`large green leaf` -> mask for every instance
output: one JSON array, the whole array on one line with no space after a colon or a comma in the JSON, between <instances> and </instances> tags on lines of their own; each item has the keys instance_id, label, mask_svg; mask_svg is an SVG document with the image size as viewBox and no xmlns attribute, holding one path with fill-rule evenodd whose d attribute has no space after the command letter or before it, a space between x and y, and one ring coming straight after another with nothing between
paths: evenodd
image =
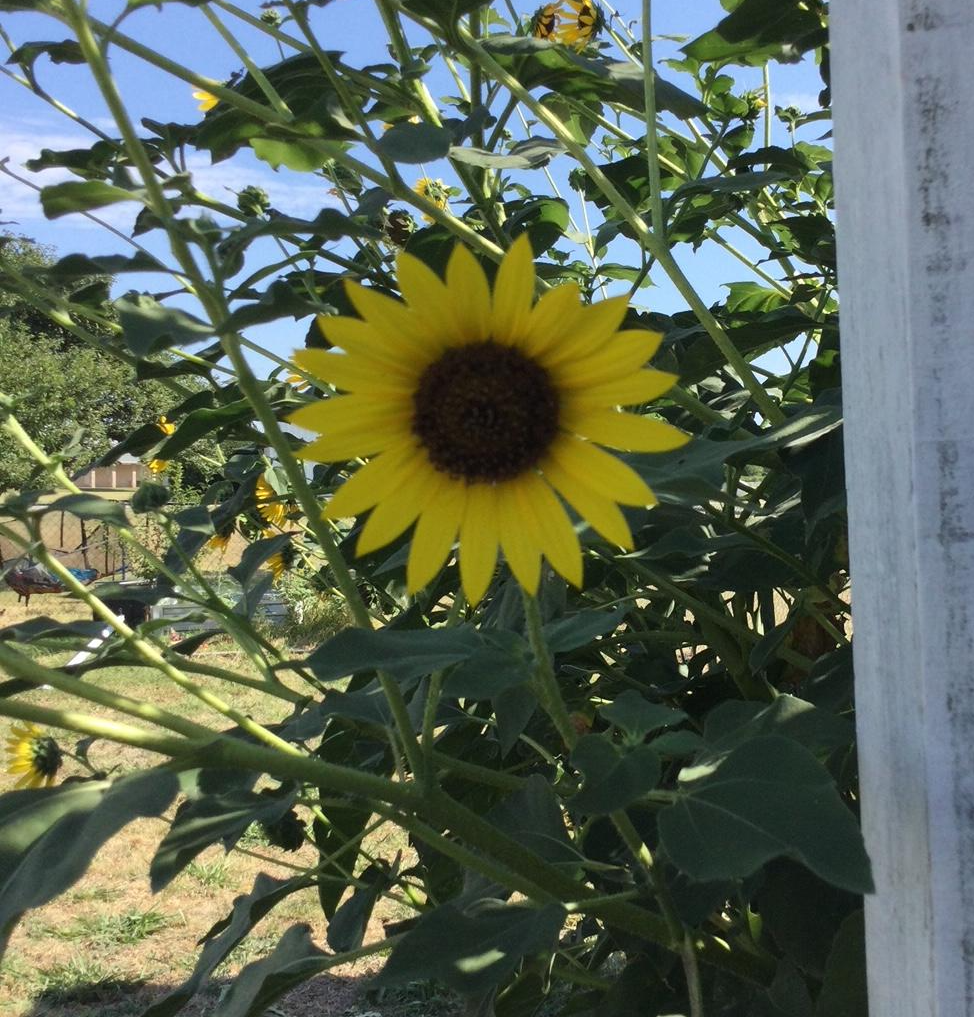
<instances>
[{"instance_id":1,"label":"large green leaf","mask_svg":"<svg viewBox=\"0 0 974 1017\"><path fill-rule=\"evenodd\" d=\"M770 859L785 856L801 862L826 882L859 894L873 890L870 868L856 819L839 795L828 772L807 749L781 736L759 736L737 747L719 761L689 767L681 771L679 800L659 813L660 839L670 859L693 879L703 881L750 876Z\"/></svg>"},{"instance_id":2,"label":"large green leaf","mask_svg":"<svg viewBox=\"0 0 974 1017\"><path fill-rule=\"evenodd\" d=\"M73 212L87 211L126 201L143 201L145 192L124 189L101 181L70 181L41 188L40 197L41 203L45 216L49 219L54 219Z\"/></svg>"},{"instance_id":3,"label":"large green leaf","mask_svg":"<svg viewBox=\"0 0 974 1017\"><path fill-rule=\"evenodd\" d=\"M425 123L412 123L407 121L392 125L377 141L376 148L380 155L394 162L417 164L432 162L449 154L452 141L452 133L444 128Z\"/></svg>"},{"instance_id":4,"label":"large green leaf","mask_svg":"<svg viewBox=\"0 0 974 1017\"><path fill-rule=\"evenodd\" d=\"M299 924L287 930L271 954L263 959L248 965L237 975L228 993L213 1011L213 1017L264 1017L269 1006L290 989L335 964L335 960L311 942L309 925Z\"/></svg>"},{"instance_id":5,"label":"large green leaf","mask_svg":"<svg viewBox=\"0 0 974 1017\"><path fill-rule=\"evenodd\" d=\"M455 667L448 676L444 684L445 691L449 696L476 699L489 699L509 688L523 684L530 679L534 665L530 650L525 640L515 632L501 631L485 631L483 635L485 645Z\"/></svg>"},{"instance_id":6,"label":"large green leaf","mask_svg":"<svg viewBox=\"0 0 974 1017\"><path fill-rule=\"evenodd\" d=\"M532 852L551 864L576 868L581 857L568 837L560 802L549 784L541 775L533 774L528 779L524 788L506 797L487 814L487 820Z\"/></svg>"},{"instance_id":7,"label":"large green leaf","mask_svg":"<svg viewBox=\"0 0 974 1017\"><path fill-rule=\"evenodd\" d=\"M221 795L209 795L185 805L178 811L170 829L161 842L150 864L150 879L152 891L157 892L170 883L187 864L207 847L220 839L228 851L252 822L274 823L287 813L294 801L295 793L277 796L263 795L244 790L237 790Z\"/></svg>"},{"instance_id":8,"label":"large green leaf","mask_svg":"<svg viewBox=\"0 0 974 1017\"><path fill-rule=\"evenodd\" d=\"M660 778L660 761L654 750L648 746L640 744L627 748L620 748L603 735L589 734L580 739L571 755L571 764L585 776L584 787L571 799L572 808L587 814L605 814L628 806L656 787Z\"/></svg>"},{"instance_id":9,"label":"large green leaf","mask_svg":"<svg viewBox=\"0 0 974 1017\"><path fill-rule=\"evenodd\" d=\"M631 741L640 742L649 732L662 728L676 725L687 719L685 712L659 704L651 703L634 690L628 689L615 698L610 704L600 707L599 712L612 723L625 732Z\"/></svg>"},{"instance_id":10,"label":"large green leaf","mask_svg":"<svg viewBox=\"0 0 974 1017\"><path fill-rule=\"evenodd\" d=\"M521 905L500 905L495 902L485 901L465 912L452 904L442 905L423 917L395 948L374 984L381 986L392 986L425 979L435 979L462 993L473 994L485 991L503 982L526 954L549 949L564 921L565 913L561 905L551 904L538 908Z\"/></svg>"},{"instance_id":11,"label":"large green leaf","mask_svg":"<svg viewBox=\"0 0 974 1017\"><path fill-rule=\"evenodd\" d=\"M804 51L826 43L826 35L821 16L810 5L799 0L744 0L712 30L705 33L683 47L683 52L694 59L702 61L731 61L747 64L763 64L770 58L795 63Z\"/></svg>"},{"instance_id":12,"label":"large green leaf","mask_svg":"<svg viewBox=\"0 0 974 1017\"><path fill-rule=\"evenodd\" d=\"M305 663L319 681L331 681L365 671L380 669L388 670L401 680L428 674L470 657L484 646L473 627L459 626L455 628L369 631L358 628L347 629L323 644L308 657Z\"/></svg>"},{"instance_id":13,"label":"large green leaf","mask_svg":"<svg viewBox=\"0 0 974 1017\"><path fill-rule=\"evenodd\" d=\"M168 346L190 344L205 341L213 336L213 329L203 321L177 308L164 306L148 294L131 292L118 299L115 304L126 345L137 356L142 357Z\"/></svg>"},{"instance_id":14,"label":"large green leaf","mask_svg":"<svg viewBox=\"0 0 974 1017\"><path fill-rule=\"evenodd\" d=\"M816 1017L864 1017L868 1013L864 916L862 911L858 911L846 918L835 939L826 966L823 984L816 1008Z\"/></svg>"},{"instance_id":15,"label":"large green leaf","mask_svg":"<svg viewBox=\"0 0 974 1017\"><path fill-rule=\"evenodd\" d=\"M15 924L26 910L45 904L72 885L83 875L97 850L135 818L160 815L171 805L179 786L177 776L168 770L157 769L130 775L114 782L93 782L87 786L68 785L57 789L14 793L6 797L3 805L12 804L0 813L0 955L4 949Z\"/></svg>"}]
</instances>

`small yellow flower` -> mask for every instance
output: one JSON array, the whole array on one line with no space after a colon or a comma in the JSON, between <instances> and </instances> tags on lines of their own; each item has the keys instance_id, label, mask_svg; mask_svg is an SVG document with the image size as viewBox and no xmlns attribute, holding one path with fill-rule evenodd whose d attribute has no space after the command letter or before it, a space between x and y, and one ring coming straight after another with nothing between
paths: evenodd
<instances>
[{"instance_id":1,"label":"small yellow flower","mask_svg":"<svg viewBox=\"0 0 974 1017\"><path fill-rule=\"evenodd\" d=\"M555 37L558 42L582 49L599 35L605 23L604 14L599 4L588 0L565 0L565 7L561 12L564 19L555 31Z\"/></svg>"},{"instance_id":2,"label":"small yellow flower","mask_svg":"<svg viewBox=\"0 0 974 1017\"><path fill-rule=\"evenodd\" d=\"M264 566L271 571L275 584L279 581L283 574L292 568L296 560L296 552L292 543L288 542L281 550L268 558ZM267 529L262 532L265 538L276 536L275 530Z\"/></svg>"},{"instance_id":3,"label":"small yellow flower","mask_svg":"<svg viewBox=\"0 0 974 1017\"><path fill-rule=\"evenodd\" d=\"M263 475L257 481L255 493L258 504L258 512L262 519L273 526L281 526L287 517L288 508L274 489L267 481Z\"/></svg>"},{"instance_id":4,"label":"small yellow flower","mask_svg":"<svg viewBox=\"0 0 974 1017\"><path fill-rule=\"evenodd\" d=\"M545 40L550 39L558 26L560 12L556 3L551 3L538 8L532 17L530 26L533 37Z\"/></svg>"},{"instance_id":5,"label":"small yellow flower","mask_svg":"<svg viewBox=\"0 0 974 1017\"><path fill-rule=\"evenodd\" d=\"M448 187L441 179L434 180L427 177L422 177L414 184L413 189L416 193L430 200L440 209L445 210L448 205ZM423 212L422 217L425 222L432 223L436 220Z\"/></svg>"},{"instance_id":6,"label":"small yellow flower","mask_svg":"<svg viewBox=\"0 0 974 1017\"><path fill-rule=\"evenodd\" d=\"M9 758L7 772L13 775L20 775L15 787L30 787L51 786L62 763L62 753L56 741L34 724L25 722L22 726L14 726L11 730L7 743L7 750Z\"/></svg>"},{"instance_id":7,"label":"small yellow flower","mask_svg":"<svg viewBox=\"0 0 974 1017\"><path fill-rule=\"evenodd\" d=\"M299 374L296 373L290 374L286 377L286 383L287 383L293 386L299 391L304 391L310 388L311 384L306 378Z\"/></svg>"},{"instance_id":8,"label":"small yellow flower","mask_svg":"<svg viewBox=\"0 0 974 1017\"><path fill-rule=\"evenodd\" d=\"M292 423L321 434L302 451L303 458L321 463L368 459L325 505L325 515L335 520L370 512L358 538L357 552L364 555L388 544L415 524L407 566L407 587L415 593L433 579L459 541L460 578L470 604L483 598L501 549L515 577L529 593L538 590L541 555L574 586L582 585L582 551L565 503L610 542L631 550L633 539L619 505L652 506L657 499L635 470L601 447L640 452L665 452L684 445L688 436L660 419L619 409L658 398L672 386L676 376L644 366L662 341L659 332L621 328L629 301L623 296L584 306L575 282L554 287L534 302L536 278L530 241L522 234L505 255L492 286L469 249L457 244L447 264L445 282L418 258L401 252L396 265L404 303L353 282L345 290L359 317L318 317L319 326L336 350L302 349L293 358L305 372L349 394L309 403L289 416Z\"/></svg>"},{"instance_id":9,"label":"small yellow flower","mask_svg":"<svg viewBox=\"0 0 974 1017\"><path fill-rule=\"evenodd\" d=\"M192 92L192 97L198 101L198 111L205 113L214 108L220 101L215 95L203 89L199 89Z\"/></svg>"},{"instance_id":10,"label":"small yellow flower","mask_svg":"<svg viewBox=\"0 0 974 1017\"><path fill-rule=\"evenodd\" d=\"M176 430L176 425L167 419L166 415L161 415L156 421L155 426L167 437L172 435ZM166 470L169 464L169 460L153 459L148 464L148 468L152 474L157 476Z\"/></svg>"},{"instance_id":11,"label":"small yellow flower","mask_svg":"<svg viewBox=\"0 0 974 1017\"><path fill-rule=\"evenodd\" d=\"M207 549L219 551L221 553L225 552L234 533L234 527L232 524L222 531L218 531L209 539L205 545Z\"/></svg>"}]
</instances>

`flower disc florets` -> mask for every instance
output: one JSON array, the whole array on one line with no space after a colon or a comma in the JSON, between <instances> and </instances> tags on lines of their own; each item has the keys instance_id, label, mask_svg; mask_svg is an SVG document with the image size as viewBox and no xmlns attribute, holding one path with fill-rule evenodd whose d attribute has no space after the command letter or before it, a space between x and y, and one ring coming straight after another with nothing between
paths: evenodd
<instances>
[{"instance_id":1,"label":"flower disc florets","mask_svg":"<svg viewBox=\"0 0 974 1017\"><path fill-rule=\"evenodd\" d=\"M474 482L497 482L513 478L537 465L549 448L558 430L558 396L546 371L529 357L509 347L490 341L449 349L425 370L415 391L413 430L422 443L433 466L454 478Z\"/></svg>"}]
</instances>

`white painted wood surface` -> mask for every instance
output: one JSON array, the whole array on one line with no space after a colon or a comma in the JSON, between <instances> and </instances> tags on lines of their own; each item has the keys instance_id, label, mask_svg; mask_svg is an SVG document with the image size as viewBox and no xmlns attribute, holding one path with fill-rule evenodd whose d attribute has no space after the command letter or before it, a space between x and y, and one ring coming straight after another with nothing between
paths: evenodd
<instances>
[{"instance_id":1,"label":"white painted wood surface","mask_svg":"<svg viewBox=\"0 0 974 1017\"><path fill-rule=\"evenodd\" d=\"M974 0L833 0L831 11L843 369L863 820L879 892L867 902L867 949L872 1017L974 1017L974 105Z\"/></svg>"}]
</instances>

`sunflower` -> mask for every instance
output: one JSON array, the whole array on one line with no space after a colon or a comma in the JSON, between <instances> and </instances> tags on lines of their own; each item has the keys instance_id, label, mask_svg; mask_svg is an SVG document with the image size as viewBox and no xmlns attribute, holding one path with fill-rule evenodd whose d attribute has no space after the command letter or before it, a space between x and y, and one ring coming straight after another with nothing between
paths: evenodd
<instances>
[{"instance_id":1,"label":"sunflower","mask_svg":"<svg viewBox=\"0 0 974 1017\"><path fill-rule=\"evenodd\" d=\"M284 573L292 568L297 558L297 553L292 543L288 542L282 549L268 558L265 564L272 574L274 583L278 582ZM263 537L268 538L276 536L276 532L271 529L263 530Z\"/></svg>"},{"instance_id":2,"label":"sunflower","mask_svg":"<svg viewBox=\"0 0 974 1017\"><path fill-rule=\"evenodd\" d=\"M57 743L52 737L46 736L40 728L30 723L25 723L21 726L13 726L8 738L7 749L9 757L8 773L20 776L15 786L31 788L51 785L62 764L62 755Z\"/></svg>"},{"instance_id":3,"label":"sunflower","mask_svg":"<svg viewBox=\"0 0 974 1017\"><path fill-rule=\"evenodd\" d=\"M257 481L255 495L258 503L257 507L259 515L268 523L274 526L281 526L287 517L288 511L287 505L279 500L279 496L263 475Z\"/></svg>"},{"instance_id":4,"label":"sunflower","mask_svg":"<svg viewBox=\"0 0 974 1017\"><path fill-rule=\"evenodd\" d=\"M230 524L215 532L213 536L209 538L205 545L207 549L214 550L224 553L226 550L234 533L235 523L231 522Z\"/></svg>"},{"instance_id":5,"label":"sunflower","mask_svg":"<svg viewBox=\"0 0 974 1017\"><path fill-rule=\"evenodd\" d=\"M161 415L156 422L155 426L167 437L171 436L176 430L176 425L167 419L166 415ZM169 460L153 459L148 464L148 469L155 475L162 473L168 468Z\"/></svg>"},{"instance_id":6,"label":"sunflower","mask_svg":"<svg viewBox=\"0 0 974 1017\"><path fill-rule=\"evenodd\" d=\"M445 210L448 205L448 187L441 179L434 180L427 177L421 177L413 186L414 192L430 200L440 209ZM433 223L435 219L423 212L422 217L426 223Z\"/></svg>"},{"instance_id":7,"label":"sunflower","mask_svg":"<svg viewBox=\"0 0 974 1017\"><path fill-rule=\"evenodd\" d=\"M558 42L581 49L596 38L604 26L605 20L602 8L591 0L565 0L566 8L561 12L564 19L555 32L555 37Z\"/></svg>"},{"instance_id":8,"label":"sunflower","mask_svg":"<svg viewBox=\"0 0 974 1017\"><path fill-rule=\"evenodd\" d=\"M204 113L208 112L216 106L220 101L217 96L204 89L199 89L192 92L192 97L198 101L198 110Z\"/></svg>"},{"instance_id":9,"label":"sunflower","mask_svg":"<svg viewBox=\"0 0 974 1017\"><path fill-rule=\"evenodd\" d=\"M557 3L543 5L537 9L531 19L530 26L532 37L545 40L551 38L555 32L559 21L559 11Z\"/></svg>"},{"instance_id":10,"label":"sunflower","mask_svg":"<svg viewBox=\"0 0 974 1017\"><path fill-rule=\"evenodd\" d=\"M598 446L638 451L667 451L685 444L687 436L664 422L617 409L658 397L673 385L676 376L642 367L659 346L660 334L642 330L619 330L629 301L620 296L586 307L574 282L552 288L534 305L535 271L530 243L524 234L516 240L498 268L493 291L475 257L462 245L453 249L444 281L414 255L399 254L397 275L405 304L350 281L346 293L361 318L318 317L320 327L340 353L308 348L294 355L303 370L349 394L307 404L289 417L294 424L322 434L303 450L302 457L319 463L371 458L326 504L325 515L337 519L372 511L358 538L357 552L363 555L390 543L416 522L407 568L407 585L413 593L427 584L444 564L458 536L461 581L469 602L480 602L492 575L500 546L517 581L530 593L538 588L541 554L573 585L582 585L582 556L578 538L561 499L609 541L629 549L633 539L618 505L649 506L657 499L632 468Z\"/></svg>"}]
</instances>

